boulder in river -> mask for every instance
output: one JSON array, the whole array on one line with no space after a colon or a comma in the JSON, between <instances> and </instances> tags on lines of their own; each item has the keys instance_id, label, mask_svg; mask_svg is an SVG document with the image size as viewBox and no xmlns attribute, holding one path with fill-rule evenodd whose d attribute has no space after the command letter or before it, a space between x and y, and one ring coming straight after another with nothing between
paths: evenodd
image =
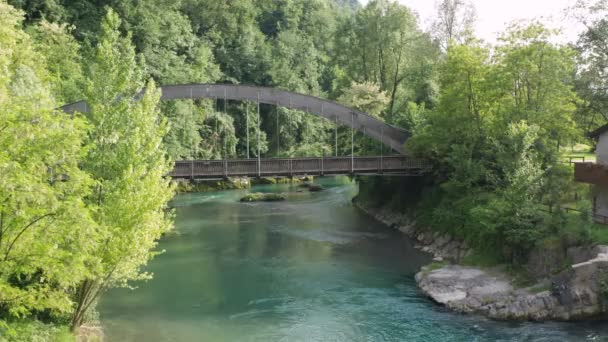
<instances>
[{"instance_id":1,"label":"boulder in river","mask_svg":"<svg viewBox=\"0 0 608 342\"><path fill-rule=\"evenodd\" d=\"M321 186L322 185L311 183L304 183L299 185L300 188L305 188L309 190L311 192L319 192L325 189Z\"/></svg>"},{"instance_id":2,"label":"boulder in river","mask_svg":"<svg viewBox=\"0 0 608 342\"><path fill-rule=\"evenodd\" d=\"M284 194L278 193L251 193L244 196L240 199L240 202L268 202L283 201L287 198Z\"/></svg>"}]
</instances>

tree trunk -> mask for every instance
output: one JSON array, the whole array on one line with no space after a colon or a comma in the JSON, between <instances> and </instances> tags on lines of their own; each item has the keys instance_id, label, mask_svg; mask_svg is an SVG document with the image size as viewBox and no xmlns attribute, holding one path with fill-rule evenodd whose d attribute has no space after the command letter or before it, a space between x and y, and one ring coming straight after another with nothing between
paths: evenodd
<instances>
[{"instance_id":1,"label":"tree trunk","mask_svg":"<svg viewBox=\"0 0 608 342\"><path fill-rule=\"evenodd\" d=\"M75 298L77 305L73 315L70 328L72 332L76 331L83 323L86 314L91 305L94 301L99 293L99 289L100 287L98 282L93 280L86 280L82 282L79 288Z\"/></svg>"}]
</instances>

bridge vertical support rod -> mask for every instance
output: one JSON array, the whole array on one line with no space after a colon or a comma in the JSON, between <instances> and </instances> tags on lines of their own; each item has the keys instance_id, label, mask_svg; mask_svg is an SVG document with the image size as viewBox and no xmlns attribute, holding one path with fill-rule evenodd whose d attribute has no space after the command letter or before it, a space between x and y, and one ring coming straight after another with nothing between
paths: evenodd
<instances>
[{"instance_id":1,"label":"bridge vertical support rod","mask_svg":"<svg viewBox=\"0 0 608 342\"><path fill-rule=\"evenodd\" d=\"M261 167L260 146L260 122L261 124L260 115L260 94L258 91L257 96L257 120L258 118L257 127L257 154L258 162L257 160L258 168L258 179L261 175Z\"/></svg>"},{"instance_id":2,"label":"bridge vertical support rod","mask_svg":"<svg viewBox=\"0 0 608 342\"><path fill-rule=\"evenodd\" d=\"M335 157L338 157L338 122L337 115L335 115Z\"/></svg>"},{"instance_id":3,"label":"bridge vertical support rod","mask_svg":"<svg viewBox=\"0 0 608 342\"><path fill-rule=\"evenodd\" d=\"M219 112L219 105L218 98L216 95L214 98L214 109L216 113L215 114L215 128L214 133L217 137L219 140L220 134L219 136L218 123L218 119L217 115ZM214 148L220 149L219 148L215 143L214 146L215 144ZM216 143L219 143L219 141L216 141ZM215 136L214 139L215 141ZM215 155L214 158L215 160Z\"/></svg>"},{"instance_id":4,"label":"bridge vertical support rod","mask_svg":"<svg viewBox=\"0 0 608 342\"><path fill-rule=\"evenodd\" d=\"M277 144L277 157L281 156L280 155L280 125L279 121L280 117L280 114L278 110L278 100L275 105L276 123Z\"/></svg>"},{"instance_id":5,"label":"bridge vertical support rod","mask_svg":"<svg viewBox=\"0 0 608 342\"><path fill-rule=\"evenodd\" d=\"M191 163L191 180L194 180L194 160L192 160Z\"/></svg>"},{"instance_id":6,"label":"bridge vertical support rod","mask_svg":"<svg viewBox=\"0 0 608 342\"><path fill-rule=\"evenodd\" d=\"M227 102L226 89L224 86L224 100L223 107L225 116L226 115L228 115L227 110ZM224 156L225 161L228 157L227 154L226 137L224 137L223 142Z\"/></svg>"},{"instance_id":7,"label":"bridge vertical support rod","mask_svg":"<svg viewBox=\"0 0 608 342\"><path fill-rule=\"evenodd\" d=\"M324 174L324 156L322 156L320 160L321 164L321 171L320 175L323 176Z\"/></svg>"},{"instance_id":8,"label":"bridge vertical support rod","mask_svg":"<svg viewBox=\"0 0 608 342\"><path fill-rule=\"evenodd\" d=\"M380 173L383 173L383 145L384 147L383 138L383 126L381 126L381 141L380 139L381 149L380 166Z\"/></svg>"},{"instance_id":9,"label":"bridge vertical support rod","mask_svg":"<svg viewBox=\"0 0 608 342\"><path fill-rule=\"evenodd\" d=\"M193 94L193 90L191 86L190 88L190 116L191 118L194 117L194 107ZM195 146L195 152L197 155L198 150L198 146L199 145ZM192 144L192 141L190 141L190 144Z\"/></svg>"},{"instance_id":10,"label":"bridge vertical support rod","mask_svg":"<svg viewBox=\"0 0 608 342\"><path fill-rule=\"evenodd\" d=\"M354 173L354 114L355 113L351 112L351 173L355 174Z\"/></svg>"},{"instance_id":11,"label":"bridge vertical support rod","mask_svg":"<svg viewBox=\"0 0 608 342\"><path fill-rule=\"evenodd\" d=\"M249 138L249 102L246 102L246 147L247 151L246 153L247 159L250 159L250 155Z\"/></svg>"}]
</instances>

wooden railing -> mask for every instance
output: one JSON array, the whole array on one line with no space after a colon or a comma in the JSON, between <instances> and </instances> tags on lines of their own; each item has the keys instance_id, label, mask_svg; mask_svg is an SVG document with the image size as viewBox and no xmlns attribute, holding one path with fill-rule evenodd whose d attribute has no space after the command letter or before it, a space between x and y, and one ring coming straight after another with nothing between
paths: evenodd
<instances>
[{"instance_id":1,"label":"wooden railing","mask_svg":"<svg viewBox=\"0 0 608 342\"><path fill-rule=\"evenodd\" d=\"M584 156L566 156L562 157L564 158L561 162L568 164L575 164L580 162L585 163L586 161L586 157Z\"/></svg>"},{"instance_id":2,"label":"wooden railing","mask_svg":"<svg viewBox=\"0 0 608 342\"><path fill-rule=\"evenodd\" d=\"M424 161L406 156L376 156L374 157L335 157L313 158L286 158L264 159L218 160L191 160L175 161L174 170L168 175L174 178L213 179L242 176L255 177L284 176L359 174L390 174L414 176L422 175L430 170L430 165Z\"/></svg>"}]
</instances>

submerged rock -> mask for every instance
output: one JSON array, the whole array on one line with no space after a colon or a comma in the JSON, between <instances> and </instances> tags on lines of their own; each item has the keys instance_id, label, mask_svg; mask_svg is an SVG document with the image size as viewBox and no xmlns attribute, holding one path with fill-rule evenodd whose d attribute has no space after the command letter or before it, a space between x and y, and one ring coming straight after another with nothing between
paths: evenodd
<instances>
[{"instance_id":1,"label":"submerged rock","mask_svg":"<svg viewBox=\"0 0 608 342\"><path fill-rule=\"evenodd\" d=\"M311 192L319 192L325 189L321 186L322 185L311 183L304 183L299 185L300 188L305 188L309 190Z\"/></svg>"},{"instance_id":2,"label":"submerged rock","mask_svg":"<svg viewBox=\"0 0 608 342\"><path fill-rule=\"evenodd\" d=\"M244 196L240 199L240 202L261 202L259 201L266 202L283 201L287 198L284 194L276 193L251 193Z\"/></svg>"}]
</instances>

